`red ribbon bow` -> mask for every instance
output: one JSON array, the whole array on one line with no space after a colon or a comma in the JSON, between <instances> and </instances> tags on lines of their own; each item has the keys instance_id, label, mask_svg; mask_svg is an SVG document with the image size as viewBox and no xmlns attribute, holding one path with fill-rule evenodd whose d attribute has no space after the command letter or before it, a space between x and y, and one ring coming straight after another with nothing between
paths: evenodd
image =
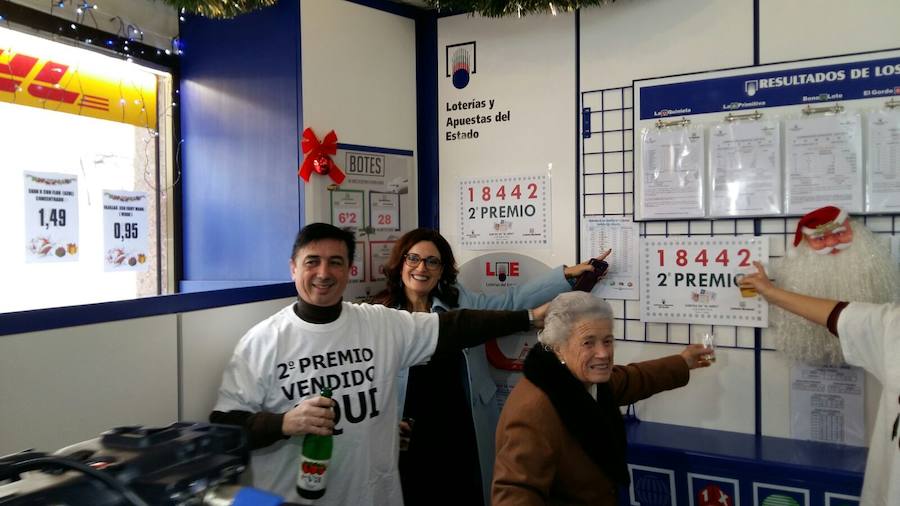
<instances>
[{"instance_id":1,"label":"red ribbon bow","mask_svg":"<svg viewBox=\"0 0 900 506\"><path fill-rule=\"evenodd\" d=\"M330 157L336 154L337 148L337 136L333 130L328 133L320 143L311 128L304 129L301 146L304 156L304 160L298 172L299 176L306 182L309 182L309 178L313 170L324 175L329 175L336 184L341 184L345 178L345 175Z\"/></svg>"}]
</instances>

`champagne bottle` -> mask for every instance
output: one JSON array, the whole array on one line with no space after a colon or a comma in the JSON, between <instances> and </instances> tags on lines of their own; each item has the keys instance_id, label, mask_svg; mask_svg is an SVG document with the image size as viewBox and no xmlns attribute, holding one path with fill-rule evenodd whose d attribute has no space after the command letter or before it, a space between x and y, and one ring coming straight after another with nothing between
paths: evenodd
<instances>
[{"instance_id":1,"label":"champagne bottle","mask_svg":"<svg viewBox=\"0 0 900 506\"><path fill-rule=\"evenodd\" d=\"M332 435L323 436L312 434L306 434L303 441L300 462L300 468L297 483L297 492L303 499L319 499L325 494L328 468L332 453L333 445ZM326 387L321 390L322 397L331 398L332 390Z\"/></svg>"}]
</instances>

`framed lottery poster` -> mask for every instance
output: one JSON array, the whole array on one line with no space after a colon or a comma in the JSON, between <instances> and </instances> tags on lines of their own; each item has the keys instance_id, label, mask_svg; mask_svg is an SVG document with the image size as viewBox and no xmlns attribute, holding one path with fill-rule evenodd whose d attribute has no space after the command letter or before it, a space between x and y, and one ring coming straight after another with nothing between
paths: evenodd
<instances>
[{"instance_id":1,"label":"framed lottery poster","mask_svg":"<svg viewBox=\"0 0 900 506\"><path fill-rule=\"evenodd\" d=\"M526 247L548 248L551 235L549 222L550 202L549 180L548 176L509 176L468 179L459 181L459 222L460 242L463 249L480 250Z\"/></svg>"},{"instance_id":2,"label":"framed lottery poster","mask_svg":"<svg viewBox=\"0 0 900 506\"><path fill-rule=\"evenodd\" d=\"M757 294L737 288L741 276L756 271L753 260L768 264L768 237L730 236L726 237L649 237L641 240L641 320L645 322L683 323L761 327L768 327L768 304Z\"/></svg>"}]
</instances>

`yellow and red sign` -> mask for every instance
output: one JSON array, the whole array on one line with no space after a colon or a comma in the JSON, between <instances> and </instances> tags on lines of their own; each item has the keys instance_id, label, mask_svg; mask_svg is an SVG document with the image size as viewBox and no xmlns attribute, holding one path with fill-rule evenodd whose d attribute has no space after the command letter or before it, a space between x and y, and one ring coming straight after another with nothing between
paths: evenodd
<instances>
[{"instance_id":1,"label":"yellow and red sign","mask_svg":"<svg viewBox=\"0 0 900 506\"><path fill-rule=\"evenodd\" d=\"M0 29L0 101L130 124L156 130L157 122L157 76L133 64L95 53L6 29Z\"/></svg>"}]
</instances>

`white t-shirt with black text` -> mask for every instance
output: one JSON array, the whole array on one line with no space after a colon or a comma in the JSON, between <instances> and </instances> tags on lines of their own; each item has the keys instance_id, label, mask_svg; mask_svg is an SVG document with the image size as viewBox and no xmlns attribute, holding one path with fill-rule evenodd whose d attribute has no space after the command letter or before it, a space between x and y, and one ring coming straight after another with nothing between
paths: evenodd
<instances>
[{"instance_id":1,"label":"white t-shirt with black text","mask_svg":"<svg viewBox=\"0 0 900 506\"><path fill-rule=\"evenodd\" d=\"M426 361L435 351L438 332L437 314L399 311L380 306L344 302L338 319L328 324L311 324L300 319L290 305L257 325L241 338L224 373L215 410L285 413L305 399L319 395L322 386L332 387L336 418L332 459L328 470L325 496L315 501L315 505L402 505L398 471L398 406L396 381L398 371ZM253 486L281 495L287 501L299 501L295 490L299 467L299 458L303 437L297 436L252 452L251 469Z\"/></svg>"},{"instance_id":2,"label":"white t-shirt with black text","mask_svg":"<svg viewBox=\"0 0 900 506\"><path fill-rule=\"evenodd\" d=\"M871 506L900 506L900 435L897 430L900 419L900 304L890 304L850 303L841 313L837 325L838 332L844 357L849 364L861 367L878 379L883 388L869 448L860 505Z\"/></svg>"}]
</instances>

